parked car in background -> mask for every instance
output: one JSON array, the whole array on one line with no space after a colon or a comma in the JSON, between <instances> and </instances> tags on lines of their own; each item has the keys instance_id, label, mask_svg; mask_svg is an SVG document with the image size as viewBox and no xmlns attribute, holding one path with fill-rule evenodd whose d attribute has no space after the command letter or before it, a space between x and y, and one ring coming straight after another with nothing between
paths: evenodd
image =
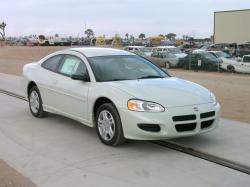
<instances>
[{"instance_id":1,"label":"parked car in background","mask_svg":"<svg viewBox=\"0 0 250 187\"><path fill-rule=\"evenodd\" d=\"M30 46L38 46L39 44L38 38L34 35L30 36L26 39L25 44L25 45Z\"/></svg>"},{"instance_id":2,"label":"parked car in background","mask_svg":"<svg viewBox=\"0 0 250 187\"><path fill-rule=\"evenodd\" d=\"M124 50L134 53L141 56L147 57L151 56L152 50L152 48L141 46L128 46L124 48Z\"/></svg>"},{"instance_id":3,"label":"parked car in background","mask_svg":"<svg viewBox=\"0 0 250 187\"><path fill-rule=\"evenodd\" d=\"M46 116L48 112L59 114L73 119L90 127L96 128L97 135L102 142L107 145L116 146L124 143L126 139L143 140L155 140L197 135L208 132L215 129L218 125L220 114L220 105L211 91L195 83L172 77L146 59L132 53L122 50L106 48L89 48L80 48L68 49L51 54L39 61L35 63L26 64L23 69L23 91L28 101L31 114L35 117L41 118Z\"/></svg>"},{"instance_id":4,"label":"parked car in background","mask_svg":"<svg viewBox=\"0 0 250 187\"><path fill-rule=\"evenodd\" d=\"M245 43L243 44L239 44L237 50L237 56L242 57L245 55L249 55L250 53L250 43Z\"/></svg>"},{"instance_id":5,"label":"parked car in background","mask_svg":"<svg viewBox=\"0 0 250 187\"><path fill-rule=\"evenodd\" d=\"M244 55L243 58L226 59L225 59L221 65L221 68L230 72L248 73L250 73L250 55Z\"/></svg>"},{"instance_id":6,"label":"parked car in background","mask_svg":"<svg viewBox=\"0 0 250 187\"><path fill-rule=\"evenodd\" d=\"M38 38L38 42L39 44L37 45L46 46L54 45L54 41L53 37L46 38L44 35L39 35Z\"/></svg>"},{"instance_id":7,"label":"parked car in background","mask_svg":"<svg viewBox=\"0 0 250 187\"><path fill-rule=\"evenodd\" d=\"M178 58L182 58L186 56L187 54L183 52L178 48L174 46L157 46L159 47L154 47L152 51L152 55L157 54L158 56L158 53L171 52L169 53L175 54Z\"/></svg>"},{"instance_id":8,"label":"parked car in background","mask_svg":"<svg viewBox=\"0 0 250 187\"><path fill-rule=\"evenodd\" d=\"M182 67L184 69L201 69L209 71L217 70L220 68L220 64L223 62L221 60L212 54L208 52L202 51L203 52L198 52L189 54L185 57L179 59L178 67Z\"/></svg>"},{"instance_id":9,"label":"parked car in background","mask_svg":"<svg viewBox=\"0 0 250 187\"><path fill-rule=\"evenodd\" d=\"M174 67L176 67L178 63L179 59L179 58L176 54L169 52L156 52L152 53L151 57L152 61L157 61L160 66L162 67L166 67L168 69ZM159 58L162 60L158 60L154 58Z\"/></svg>"},{"instance_id":10,"label":"parked car in background","mask_svg":"<svg viewBox=\"0 0 250 187\"><path fill-rule=\"evenodd\" d=\"M58 37L54 37L54 45L57 46L70 46L71 45L71 41L69 39Z\"/></svg>"},{"instance_id":11,"label":"parked car in background","mask_svg":"<svg viewBox=\"0 0 250 187\"><path fill-rule=\"evenodd\" d=\"M231 55L235 55L237 46L235 43L221 43L217 44L213 44L208 46L207 50L210 51L222 51Z\"/></svg>"}]
</instances>

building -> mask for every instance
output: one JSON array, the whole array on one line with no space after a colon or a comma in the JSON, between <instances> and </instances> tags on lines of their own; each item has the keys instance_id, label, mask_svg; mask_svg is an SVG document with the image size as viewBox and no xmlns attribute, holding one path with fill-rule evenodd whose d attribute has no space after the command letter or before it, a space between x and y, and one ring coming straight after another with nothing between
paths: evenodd
<instances>
[{"instance_id":1,"label":"building","mask_svg":"<svg viewBox=\"0 0 250 187\"><path fill-rule=\"evenodd\" d=\"M238 10L222 11L214 12L214 43L235 43L239 44L241 43L250 42L250 9L246 9L242 10Z\"/></svg>"}]
</instances>

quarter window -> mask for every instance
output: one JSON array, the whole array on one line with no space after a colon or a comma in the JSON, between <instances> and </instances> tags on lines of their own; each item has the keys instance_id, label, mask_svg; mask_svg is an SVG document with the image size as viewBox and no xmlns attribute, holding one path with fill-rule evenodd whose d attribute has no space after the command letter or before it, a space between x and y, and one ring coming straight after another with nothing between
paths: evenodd
<instances>
[{"instance_id":1,"label":"quarter window","mask_svg":"<svg viewBox=\"0 0 250 187\"><path fill-rule=\"evenodd\" d=\"M60 61L62 57L62 55L58 55L54 56L48 59L42 63L42 67L49 70L54 71L56 71L59 65Z\"/></svg>"}]
</instances>

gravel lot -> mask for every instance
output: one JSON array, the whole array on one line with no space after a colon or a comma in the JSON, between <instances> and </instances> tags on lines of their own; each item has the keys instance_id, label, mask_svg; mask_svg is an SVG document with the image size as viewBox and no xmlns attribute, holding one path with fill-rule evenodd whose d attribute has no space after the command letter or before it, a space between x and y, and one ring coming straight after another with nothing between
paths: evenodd
<instances>
[{"instance_id":1,"label":"gravel lot","mask_svg":"<svg viewBox=\"0 0 250 187\"><path fill-rule=\"evenodd\" d=\"M250 123L250 75L236 74L225 73L207 72L199 72L189 71L177 69L171 69L170 72L172 75L178 77L192 81L202 85L208 88L214 92L222 106L222 116L226 118ZM21 75L23 65L40 59L50 53L66 48L67 47L39 47L17 46L7 46L3 47L0 47L0 72L10 74Z\"/></svg>"},{"instance_id":2,"label":"gravel lot","mask_svg":"<svg viewBox=\"0 0 250 187\"><path fill-rule=\"evenodd\" d=\"M0 159L0 187L36 187L36 185L27 178L25 177L14 169L7 164L7 163Z\"/></svg>"}]
</instances>

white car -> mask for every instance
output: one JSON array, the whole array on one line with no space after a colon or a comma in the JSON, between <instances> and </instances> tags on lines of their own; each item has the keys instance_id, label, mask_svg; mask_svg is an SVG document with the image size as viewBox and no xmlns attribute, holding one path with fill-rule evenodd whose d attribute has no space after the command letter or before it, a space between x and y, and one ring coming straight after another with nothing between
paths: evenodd
<instances>
[{"instance_id":1,"label":"white car","mask_svg":"<svg viewBox=\"0 0 250 187\"><path fill-rule=\"evenodd\" d=\"M187 54L183 52L178 48L174 46L157 46L159 47L154 47L152 51L152 53L158 53L156 52L161 53L168 52L174 54L176 57L181 58L185 58L183 57L187 56Z\"/></svg>"},{"instance_id":2,"label":"white car","mask_svg":"<svg viewBox=\"0 0 250 187\"><path fill-rule=\"evenodd\" d=\"M91 127L95 127L100 140L105 144L110 145L118 145L124 143L125 139L146 140L156 140L194 135L210 131L216 128L220 114L220 106L212 92L205 88L197 84L184 80L172 77L146 59L132 53L122 50L106 48L73 48L57 52L50 55L37 62L25 65L23 69L23 85L24 91L29 102L30 110L33 116L38 117L46 116L48 112L55 113L71 118Z\"/></svg>"},{"instance_id":3,"label":"white car","mask_svg":"<svg viewBox=\"0 0 250 187\"><path fill-rule=\"evenodd\" d=\"M222 58L223 63L221 64L221 68L230 72L248 73L250 73L250 55L245 55L240 59L241 58L237 59L238 58L232 59Z\"/></svg>"},{"instance_id":4,"label":"white car","mask_svg":"<svg viewBox=\"0 0 250 187\"><path fill-rule=\"evenodd\" d=\"M214 54L216 57L221 59L222 60L221 69L228 70L226 71L233 72L246 73L250 73L250 55L245 55L241 58L234 58L228 54L222 51L207 51L210 53Z\"/></svg>"},{"instance_id":5,"label":"white car","mask_svg":"<svg viewBox=\"0 0 250 187\"><path fill-rule=\"evenodd\" d=\"M141 46L128 46L124 48L124 50L134 53L141 56L147 57L151 56L152 50L152 49L147 47Z\"/></svg>"}]
</instances>

